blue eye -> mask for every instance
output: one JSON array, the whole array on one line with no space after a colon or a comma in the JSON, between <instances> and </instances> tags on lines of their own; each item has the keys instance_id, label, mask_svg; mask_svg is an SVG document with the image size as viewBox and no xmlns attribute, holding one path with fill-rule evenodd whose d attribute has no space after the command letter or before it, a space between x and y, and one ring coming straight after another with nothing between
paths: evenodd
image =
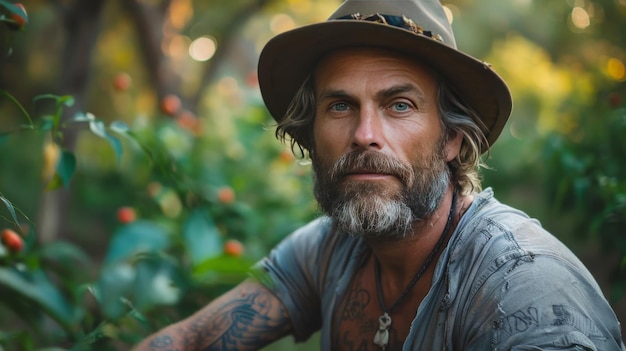
<instances>
[{"instance_id":1,"label":"blue eye","mask_svg":"<svg viewBox=\"0 0 626 351\"><path fill-rule=\"evenodd\" d=\"M397 102L393 104L392 107L395 111L402 112L408 111L411 107L410 104L409 104L405 102Z\"/></svg>"},{"instance_id":2,"label":"blue eye","mask_svg":"<svg viewBox=\"0 0 626 351\"><path fill-rule=\"evenodd\" d=\"M345 103L339 102L341 103L336 103L331 106L331 110L339 112L347 111L349 109L349 105L346 103Z\"/></svg>"}]
</instances>

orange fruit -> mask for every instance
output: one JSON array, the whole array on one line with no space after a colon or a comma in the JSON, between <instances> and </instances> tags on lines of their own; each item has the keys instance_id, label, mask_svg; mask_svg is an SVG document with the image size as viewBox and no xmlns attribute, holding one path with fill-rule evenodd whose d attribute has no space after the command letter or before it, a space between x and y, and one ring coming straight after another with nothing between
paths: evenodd
<instances>
[{"instance_id":1,"label":"orange fruit","mask_svg":"<svg viewBox=\"0 0 626 351\"><path fill-rule=\"evenodd\" d=\"M235 239L228 239L224 244L223 249L225 254L230 256L237 257L242 255L244 250L244 248L243 244L239 241Z\"/></svg>"},{"instance_id":2,"label":"orange fruit","mask_svg":"<svg viewBox=\"0 0 626 351\"><path fill-rule=\"evenodd\" d=\"M232 188L228 187L229 186L225 186L218 189L217 195L218 201L224 204L230 204L234 202L235 200L235 194Z\"/></svg>"},{"instance_id":3,"label":"orange fruit","mask_svg":"<svg viewBox=\"0 0 626 351\"><path fill-rule=\"evenodd\" d=\"M0 237L3 244L12 252L19 252L23 249L24 243L20 235L16 233L16 232L8 228L1 231Z\"/></svg>"},{"instance_id":4,"label":"orange fruit","mask_svg":"<svg viewBox=\"0 0 626 351\"><path fill-rule=\"evenodd\" d=\"M123 73L119 73L114 77L113 82L113 86L116 91L122 92L127 90L131 86L132 80L129 74L122 72Z\"/></svg>"},{"instance_id":5,"label":"orange fruit","mask_svg":"<svg viewBox=\"0 0 626 351\"><path fill-rule=\"evenodd\" d=\"M180 98L175 95L171 94L166 96L165 96L161 102L161 111L167 115L172 116L176 115L180 109L182 105Z\"/></svg>"},{"instance_id":6,"label":"orange fruit","mask_svg":"<svg viewBox=\"0 0 626 351\"><path fill-rule=\"evenodd\" d=\"M10 17L13 22L12 26L13 28L18 30L24 28L25 26L28 22L28 18L26 10L24 6L20 3L15 3L14 5L19 8L22 12L23 13L16 12L10 13Z\"/></svg>"},{"instance_id":7,"label":"orange fruit","mask_svg":"<svg viewBox=\"0 0 626 351\"><path fill-rule=\"evenodd\" d=\"M137 217L136 212L134 208L128 206L124 206L119 208L116 213L117 219L120 223L125 224L133 222L136 218Z\"/></svg>"}]
</instances>

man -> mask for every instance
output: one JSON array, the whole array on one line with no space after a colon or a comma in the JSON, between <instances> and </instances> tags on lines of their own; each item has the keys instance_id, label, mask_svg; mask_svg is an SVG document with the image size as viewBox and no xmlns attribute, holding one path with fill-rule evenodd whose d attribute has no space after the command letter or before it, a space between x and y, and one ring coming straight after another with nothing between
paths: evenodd
<instances>
[{"instance_id":1,"label":"man","mask_svg":"<svg viewBox=\"0 0 626 351\"><path fill-rule=\"evenodd\" d=\"M321 329L321 350L624 350L618 321L590 273L566 247L525 214L498 202L490 189L482 191L477 172L481 155L495 142L509 116L512 104L507 86L488 65L458 51L445 12L437 0L347 0L327 21L280 34L266 45L259 60L259 79L264 101L278 123L277 136L311 157L315 178L315 196L326 215L293 233L255 267L257 274L185 320L168 327L145 340L137 350L254 350L290 334L299 342Z\"/></svg>"}]
</instances>

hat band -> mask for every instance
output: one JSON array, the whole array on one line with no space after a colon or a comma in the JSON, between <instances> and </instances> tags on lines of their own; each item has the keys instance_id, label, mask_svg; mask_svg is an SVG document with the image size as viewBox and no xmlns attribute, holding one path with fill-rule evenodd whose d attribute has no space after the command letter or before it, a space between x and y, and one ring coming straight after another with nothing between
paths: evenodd
<instances>
[{"instance_id":1,"label":"hat band","mask_svg":"<svg viewBox=\"0 0 626 351\"><path fill-rule=\"evenodd\" d=\"M413 32L417 34L422 35L443 43L444 41L442 36L438 34L434 34L430 31L425 30L414 22L413 20L405 16L387 15L377 13L368 15L362 15L359 13L354 13L354 14L342 16L335 19L336 20L354 20L367 21L379 23L405 29Z\"/></svg>"}]
</instances>

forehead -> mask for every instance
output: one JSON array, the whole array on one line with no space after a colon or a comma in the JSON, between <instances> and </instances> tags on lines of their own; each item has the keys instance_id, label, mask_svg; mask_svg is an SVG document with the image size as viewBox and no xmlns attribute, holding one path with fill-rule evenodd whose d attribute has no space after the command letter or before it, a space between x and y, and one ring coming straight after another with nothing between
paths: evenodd
<instances>
[{"instance_id":1,"label":"forehead","mask_svg":"<svg viewBox=\"0 0 626 351\"><path fill-rule=\"evenodd\" d=\"M350 81L362 75L373 74L381 78L390 77L409 80L420 86L430 86L434 88L437 80L437 75L429 66L415 59L396 52L378 48L356 47L336 50L326 54L318 63L315 70L314 75L316 83L339 80L344 77Z\"/></svg>"}]
</instances>

